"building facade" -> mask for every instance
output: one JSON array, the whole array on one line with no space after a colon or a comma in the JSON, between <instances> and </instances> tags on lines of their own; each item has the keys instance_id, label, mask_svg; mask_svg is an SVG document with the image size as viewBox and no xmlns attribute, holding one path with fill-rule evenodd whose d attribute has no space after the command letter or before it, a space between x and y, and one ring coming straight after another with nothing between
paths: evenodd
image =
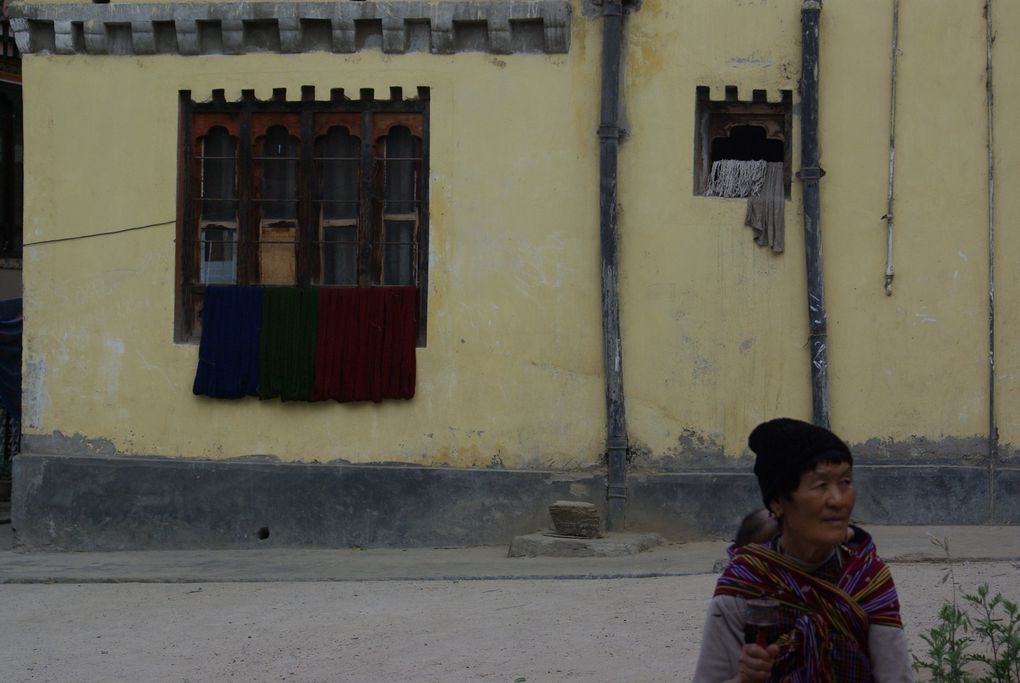
<instances>
[{"instance_id":1,"label":"building facade","mask_svg":"<svg viewBox=\"0 0 1020 683\"><path fill-rule=\"evenodd\" d=\"M745 439L756 423L778 416L825 419L854 449L863 523L1020 523L1020 363L1020 276L1007 266L1020 238L1007 227L1020 208L1020 145L1009 122L1020 103L1013 31L1020 30L1020 6L983 0L714 0L341 0L336 2L14 3L10 10L22 57L25 117L23 445L14 467L13 527L23 547L85 549L253 545L404 545L500 543L545 525L547 504L565 498L618 506L613 525L683 537L727 532L758 501ZM805 160L805 83L816 83L818 164ZM605 98L614 64L606 27L621 27L618 102ZM337 341L343 329L383 329L378 338ZM379 292L405 292L402 303L365 303ZM607 149L619 148L615 175L606 175ZM818 20L813 58L803 26Z\"/></svg>"}]
</instances>

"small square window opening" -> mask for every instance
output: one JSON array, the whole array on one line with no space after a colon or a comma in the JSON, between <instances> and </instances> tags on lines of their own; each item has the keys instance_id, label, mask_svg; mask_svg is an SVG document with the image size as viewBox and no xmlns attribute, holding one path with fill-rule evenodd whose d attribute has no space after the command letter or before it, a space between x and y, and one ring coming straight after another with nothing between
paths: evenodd
<instances>
[{"instance_id":1,"label":"small square window opening","mask_svg":"<svg viewBox=\"0 0 1020 683\"><path fill-rule=\"evenodd\" d=\"M736 86L727 86L724 101L711 100L709 87L699 86L696 90L694 175L694 195L743 198L751 196L760 186L768 164L783 163L783 183L785 198L789 197L791 183L792 91L783 89L780 102L768 102L765 90L753 90L751 101L738 101Z\"/></svg>"}]
</instances>

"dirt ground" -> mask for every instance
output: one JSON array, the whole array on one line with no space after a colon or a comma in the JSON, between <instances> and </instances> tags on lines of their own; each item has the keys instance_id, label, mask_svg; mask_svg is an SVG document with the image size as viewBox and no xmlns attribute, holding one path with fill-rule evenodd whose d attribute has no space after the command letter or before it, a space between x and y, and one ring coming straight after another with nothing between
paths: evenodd
<instances>
[{"instance_id":1,"label":"dirt ground","mask_svg":"<svg viewBox=\"0 0 1020 683\"><path fill-rule=\"evenodd\" d=\"M106 584L0 585L0 629L3 651L1 679L5 681L503 681L510 683L549 681L648 682L690 680L697 656L705 607L716 575L606 580L392 581L324 583ZM924 652L918 633L932 622L941 602L952 595L943 565L904 563L892 566L900 590L906 626L915 652ZM1010 562L974 562L955 565L956 580L968 591L984 581L1013 599L1020 598L1020 566Z\"/></svg>"}]
</instances>

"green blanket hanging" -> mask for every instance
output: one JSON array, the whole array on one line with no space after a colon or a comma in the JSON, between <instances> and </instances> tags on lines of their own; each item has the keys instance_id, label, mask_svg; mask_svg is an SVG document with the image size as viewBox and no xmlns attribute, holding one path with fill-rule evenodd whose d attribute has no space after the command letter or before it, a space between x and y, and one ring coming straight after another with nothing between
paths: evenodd
<instances>
[{"instance_id":1,"label":"green blanket hanging","mask_svg":"<svg viewBox=\"0 0 1020 683\"><path fill-rule=\"evenodd\" d=\"M268 288L264 290L261 341L259 396L263 400L278 396L285 401L307 401L311 399L314 382L314 374L318 319L318 290L309 288Z\"/></svg>"}]
</instances>

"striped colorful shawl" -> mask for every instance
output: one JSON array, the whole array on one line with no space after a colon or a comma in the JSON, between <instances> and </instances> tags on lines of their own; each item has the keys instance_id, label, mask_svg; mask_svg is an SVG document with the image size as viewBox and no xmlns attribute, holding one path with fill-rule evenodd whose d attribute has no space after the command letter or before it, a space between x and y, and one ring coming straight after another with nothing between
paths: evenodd
<instances>
[{"instance_id":1,"label":"striped colorful shawl","mask_svg":"<svg viewBox=\"0 0 1020 683\"><path fill-rule=\"evenodd\" d=\"M768 596L780 602L780 624L784 634L777 642L781 652L769 681L816 683L822 682L845 683L871 680L868 652L868 629L870 624L902 627L897 594L889 569L879 558L870 535L856 527L854 541L838 549L831 560L810 574L794 561L778 552L777 540L768 545L748 545L733 551L731 560L717 583L715 595L729 595L747 599Z\"/></svg>"}]
</instances>

